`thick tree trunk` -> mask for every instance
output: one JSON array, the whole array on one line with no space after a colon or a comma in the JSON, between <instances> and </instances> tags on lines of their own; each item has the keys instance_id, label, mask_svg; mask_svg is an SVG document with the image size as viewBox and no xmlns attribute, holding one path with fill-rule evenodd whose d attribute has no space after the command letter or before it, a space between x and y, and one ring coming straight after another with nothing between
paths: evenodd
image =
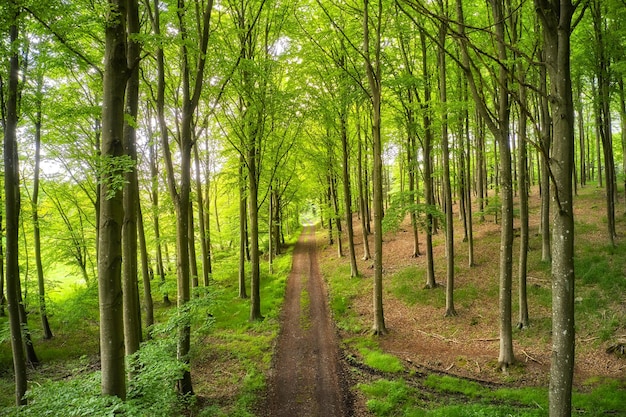
<instances>
[{"instance_id":1,"label":"thick tree trunk","mask_svg":"<svg viewBox=\"0 0 626 417\"><path fill-rule=\"evenodd\" d=\"M575 347L574 304L574 223L572 183L572 173L574 138L574 116L572 98L570 60L570 45L571 25L574 8L570 0L561 0L556 4L542 0L535 0L535 6L543 25L546 50L546 62L551 82L552 109L554 116L554 147L550 167L554 180L552 193L553 225L552 262L552 354L550 374L549 405L550 417L569 417L572 411L571 402Z\"/></svg>"},{"instance_id":2,"label":"thick tree trunk","mask_svg":"<svg viewBox=\"0 0 626 417\"><path fill-rule=\"evenodd\" d=\"M105 35L106 43L105 50L103 92L101 157L107 168L103 172L101 179L101 193L98 252L98 271L100 314L100 345L102 376L102 392L106 395L113 395L125 399L126 393L123 306L123 297L121 277L122 260L121 235L122 224L124 220L122 190L117 188L108 177L124 175L119 163L123 154L124 99L128 74L126 54L126 0L110 0Z\"/></svg>"}]
</instances>

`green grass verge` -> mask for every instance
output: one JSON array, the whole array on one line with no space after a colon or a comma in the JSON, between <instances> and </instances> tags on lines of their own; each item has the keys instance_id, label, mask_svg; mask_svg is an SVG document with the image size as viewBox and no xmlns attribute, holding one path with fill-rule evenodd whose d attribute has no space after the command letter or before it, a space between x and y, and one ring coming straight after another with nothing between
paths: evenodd
<instances>
[{"instance_id":1,"label":"green grass verge","mask_svg":"<svg viewBox=\"0 0 626 417\"><path fill-rule=\"evenodd\" d=\"M541 417L548 415L548 388L537 387L517 388L496 388L484 386L478 383L448 376L430 375L423 380L418 380L410 384L402 379L391 380L381 379L368 384L360 384L357 388L365 394L367 407L376 416L451 416L468 417L473 416L506 417L510 416ZM609 415L626 415L626 382L612 380L598 381L586 391L573 393L573 408L576 414L597 417Z\"/></svg>"}]
</instances>

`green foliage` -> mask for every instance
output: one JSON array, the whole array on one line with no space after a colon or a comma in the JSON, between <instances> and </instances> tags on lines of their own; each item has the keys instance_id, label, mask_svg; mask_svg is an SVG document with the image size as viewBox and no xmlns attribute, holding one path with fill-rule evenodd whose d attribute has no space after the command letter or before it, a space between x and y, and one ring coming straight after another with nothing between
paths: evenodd
<instances>
[{"instance_id":1,"label":"green foliage","mask_svg":"<svg viewBox=\"0 0 626 417\"><path fill-rule=\"evenodd\" d=\"M107 155L102 155L99 160L99 177L101 182L106 188L106 199L110 199L114 197L117 192L122 190L125 183L125 174L132 172L135 166L135 161L128 155L115 156Z\"/></svg>"},{"instance_id":2,"label":"green foliage","mask_svg":"<svg viewBox=\"0 0 626 417\"><path fill-rule=\"evenodd\" d=\"M501 200L498 194L490 196L486 203L483 207L482 211L478 210L474 212L474 216L478 217L489 216L493 216L496 222L500 215L501 211Z\"/></svg>"},{"instance_id":3,"label":"green foliage","mask_svg":"<svg viewBox=\"0 0 626 417\"><path fill-rule=\"evenodd\" d=\"M436 205L432 205L420 203L416 203L416 192L404 191L391 194L391 204L385 214L383 221L383 227L384 231L396 231L408 213L414 213L417 218L417 224L420 229L426 232L429 230L427 216L429 215L439 220L441 224L445 224L445 215Z\"/></svg>"}]
</instances>

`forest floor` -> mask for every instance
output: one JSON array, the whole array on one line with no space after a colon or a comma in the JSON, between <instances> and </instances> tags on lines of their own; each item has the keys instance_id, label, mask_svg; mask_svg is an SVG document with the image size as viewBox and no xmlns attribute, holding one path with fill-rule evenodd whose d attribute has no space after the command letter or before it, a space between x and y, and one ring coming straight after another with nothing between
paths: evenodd
<instances>
[{"instance_id":1,"label":"forest floor","mask_svg":"<svg viewBox=\"0 0 626 417\"><path fill-rule=\"evenodd\" d=\"M422 257L412 257L413 242L410 224L405 221L397 231L384 235L384 313L388 334L376 339L381 351L400 358L405 369L419 376L431 374L449 375L477 382L489 387L548 386L551 351L550 329L551 313L549 263L541 262L541 237L538 232L540 196L536 193L531 198L531 210L528 284L531 327L523 330L514 329L514 351L516 363L503 373L497 365L499 345L498 281L500 228L491 215L483 221L474 220L475 266L468 267L468 244L463 241L463 226L455 223L455 269L456 317L445 317L445 248L443 231L434 237L437 289L424 290L426 261L424 236L420 231ZM579 282L584 268L596 268L592 260L577 272L577 319L575 384L580 390L590 389L589 385L609 377L626 381L626 359L606 352L611 342L626 335L626 293L602 294L592 285ZM575 202L578 256L578 241L602 253L607 246L605 223L599 221L603 190L589 186ZM372 295L373 260L362 260L363 250L360 222L355 215L355 248L363 289L351 300L350 311L361 323L360 336L367 332L373 322ZM336 244L329 246L327 230L319 230L317 235L320 263L326 280L347 279L333 276L339 265L344 265L343 276L349 265L348 256L338 259ZM351 376L353 385L373 379L372 370L354 369L363 363L358 350L350 342L359 332L337 326L344 357L353 359ZM514 250L513 327L517 322L517 258L519 254L519 239L515 238ZM367 415L365 400L358 390L354 390L354 415ZM622 203L617 207L619 240L626 234ZM626 280L626 268L617 279ZM607 301L596 305L596 298ZM348 252L344 240L344 253ZM370 245L373 255L373 240ZM333 285L329 282L331 294Z\"/></svg>"}]
</instances>

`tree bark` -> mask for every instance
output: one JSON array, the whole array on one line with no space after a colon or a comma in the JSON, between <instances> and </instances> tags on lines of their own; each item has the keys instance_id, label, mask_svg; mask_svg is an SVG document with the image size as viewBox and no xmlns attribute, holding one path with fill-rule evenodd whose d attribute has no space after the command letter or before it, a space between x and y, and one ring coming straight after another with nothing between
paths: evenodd
<instances>
[{"instance_id":1,"label":"tree bark","mask_svg":"<svg viewBox=\"0 0 626 417\"><path fill-rule=\"evenodd\" d=\"M432 209L435 205L433 188L432 147L433 136L430 105L431 101L431 91L429 71L427 55L427 48L424 30L420 30L420 38L422 53L422 68L424 81L424 103L422 107L423 112L424 138L422 143L424 188L426 204ZM437 287L434 270L434 260L432 236L434 232L433 216L430 209L426 214L426 249L427 259L426 282L425 287L431 289Z\"/></svg>"},{"instance_id":2,"label":"tree bark","mask_svg":"<svg viewBox=\"0 0 626 417\"><path fill-rule=\"evenodd\" d=\"M9 81L7 93L6 112L4 127L4 182L6 229L5 233L6 245L6 294L13 359L15 386L15 400L17 406L26 404L25 394L27 387L27 377L25 356L19 310L19 267L18 262L19 250L18 231L20 205L17 149L18 99L19 90L18 22L20 15L20 10L15 1L9 0L9 9L11 21L9 31L9 39L11 47Z\"/></svg>"},{"instance_id":3,"label":"tree bark","mask_svg":"<svg viewBox=\"0 0 626 417\"><path fill-rule=\"evenodd\" d=\"M101 176L101 195L98 252L98 272L100 312L100 344L103 394L117 396L124 399L126 395L123 307L123 298L121 276L122 272L121 231L124 218L123 207L122 189L116 187L111 178L124 176L120 164L123 153L124 98L128 73L126 51L126 0L110 0L105 35L106 42L105 51L103 91L101 156L104 166Z\"/></svg>"},{"instance_id":4,"label":"tree bark","mask_svg":"<svg viewBox=\"0 0 626 417\"><path fill-rule=\"evenodd\" d=\"M43 267L41 255L41 236L39 220L39 199L41 144L41 128L42 120L41 97L44 77L40 76L37 81L38 96L36 104L37 108L35 118L35 161L33 187L31 201L33 228L34 251L38 281L40 315L43 332L43 338L47 340L52 338L53 336L48 320L46 304L45 285Z\"/></svg>"},{"instance_id":5,"label":"tree bark","mask_svg":"<svg viewBox=\"0 0 626 417\"><path fill-rule=\"evenodd\" d=\"M248 298L246 287L246 276L245 272L246 262L246 251L247 229L246 225L248 220L247 211L247 199L244 170L245 161L243 155L240 156L239 177L239 255L238 272L239 294L239 298L244 299Z\"/></svg>"},{"instance_id":6,"label":"tree bark","mask_svg":"<svg viewBox=\"0 0 626 417\"><path fill-rule=\"evenodd\" d=\"M347 128L347 110L344 106L341 111L340 118L340 129L342 148L342 171L344 206L346 222L346 230L348 242L351 269L350 276L355 277L359 276L356 260L356 255L354 245L354 237L352 215L352 203L349 169L348 135Z\"/></svg>"},{"instance_id":7,"label":"tree bark","mask_svg":"<svg viewBox=\"0 0 626 417\"><path fill-rule=\"evenodd\" d=\"M196 195L198 207L198 222L200 237L202 260L202 273L204 286L208 286L212 270L209 245L210 245L209 235L209 231L207 228L208 222L205 222L205 200L208 196L203 196L201 177L201 170L198 146L197 141L194 147L194 159L196 179ZM207 171L205 181L209 182L208 173ZM208 153L205 158L209 158Z\"/></svg>"},{"instance_id":8,"label":"tree bark","mask_svg":"<svg viewBox=\"0 0 626 417\"><path fill-rule=\"evenodd\" d=\"M151 291L151 278L152 278L149 267L149 261L144 229L143 216L140 202L138 202L137 209L138 213L137 218L138 234L143 285L144 293L145 325L147 329L154 324L154 306Z\"/></svg>"},{"instance_id":9,"label":"tree bark","mask_svg":"<svg viewBox=\"0 0 626 417\"><path fill-rule=\"evenodd\" d=\"M129 35L127 42L127 60L129 71L126 87L126 98L125 119L123 137L124 154L133 162L133 166L125 174L126 184L123 191L123 201L124 217L122 229L123 269L122 273L124 316L124 335L126 355L131 355L138 351L142 339L141 326L141 314L139 300L138 277L137 215L138 211L139 189L137 173L136 124L138 111L139 89L139 73L140 45L134 37L140 29L137 0L127 0L127 31Z\"/></svg>"},{"instance_id":10,"label":"tree bark","mask_svg":"<svg viewBox=\"0 0 626 417\"><path fill-rule=\"evenodd\" d=\"M364 36L364 62L369 88L369 96L372 107L373 167L373 205L375 256L374 263L374 288L373 301L374 319L373 330L374 334L379 335L387 333L384 319L383 302L383 281L382 277L383 267L382 223L383 209L383 196L382 177L383 173L382 154L381 125L381 64L380 55L381 44L382 0L377 1L377 12L374 37L374 46L373 57L370 48L370 33L369 0L364 0L363 30Z\"/></svg>"},{"instance_id":11,"label":"tree bark","mask_svg":"<svg viewBox=\"0 0 626 417\"><path fill-rule=\"evenodd\" d=\"M438 33L439 96L442 107L441 122L441 140L442 146L443 180L444 206L446 219L446 259L447 263L446 288L446 306L445 317L452 317L457 315L454 305L454 229L451 185L450 174L450 165L448 127L447 90L447 75L445 53L445 41L448 29L446 23L441 22ZM442 0L439 0L439 7L443 15L447 14Z\"/></svg>"},{"instance_id":12,"label":"tree bark","mask_svg":"<svg viewBox=\"0 0 626 417\"><path fill-rule=\"evenodd\" d=\"M554 180L552 193L553 225L552 258L552 355L550 373L549 402L549 417L569 417L572 411L571 402L575 346L574 307L574 223L572 183L572 174L574 139L574 117L572 97L570 59L571 54L570 43L572 17L575 9L570 0L535 0L535 7L543 26L546 65L551 81L551 101L554 118L554 148L550 164L550 169Z\"/></svg>"}]
</instances>

